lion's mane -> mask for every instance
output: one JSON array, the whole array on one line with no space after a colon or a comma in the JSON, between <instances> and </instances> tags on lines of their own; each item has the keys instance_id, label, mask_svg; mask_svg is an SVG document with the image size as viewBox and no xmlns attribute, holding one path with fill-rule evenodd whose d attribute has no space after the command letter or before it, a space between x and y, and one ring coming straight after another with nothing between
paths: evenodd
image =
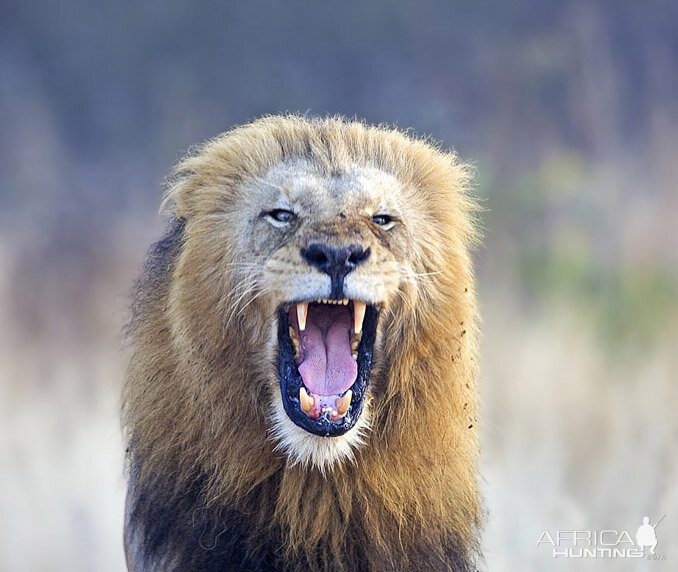
<instances>
[{"instance_id":1,"label":"lion's mane","mask_svg":"<svg viewBox=\"0 0 678 572\"><path fill-rule=\"evenodd\" d=\"M178 165L168 185L165 207L170 217L167 235L152 247L135 290L129 336L131 359L125 382L123 415L128 445L129 484L125 544L130 570L220 570L398 571L471 570L478 551L479 503L476 482L477 440L475 422L476 312L469 248L475 237L472 221L474 205L467 192L470 171L451 154L401 132L336 118L314 119L291 116L264 118L207 142ZM275 364L260 350L271 326L255 304L246 305L228 277L233 233L216 225L211 215L244 183L276 166L298 157L313 162L329 174L348 163L375 167L391 174L414 193L407 210L422 224L415 229L418 248L411 263L418 274L402 282L399 294L380 322L382 345L374 365L370 395L371 428L352 459L324 470L292 461L276 447L270 413L270 392L276 390Z\"/></svg>"}]
</instances>

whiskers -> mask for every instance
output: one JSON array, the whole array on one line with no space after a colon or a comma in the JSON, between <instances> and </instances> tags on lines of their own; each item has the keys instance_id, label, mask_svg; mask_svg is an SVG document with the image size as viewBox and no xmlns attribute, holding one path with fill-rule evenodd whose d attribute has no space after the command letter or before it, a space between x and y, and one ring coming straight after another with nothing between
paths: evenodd
<instances>
[{"instance_id":1,"label":"whiskers","mask_svg":"<svg viewBox=\"0 0 678 572\"><path fill-rule=\"evenodd\" d=\"M442 270L435 270L437 271L418 273L413 271L411 267L407 266L401 266L400 268L401 276L406 280L415 283L422 281L422 279L426 279L429 277L440 275L442 274Z\"/></svg>"},{"instance_id":2,"label":"whiskers","mask_svg":"<svg viewBox=\"0 0 678 572\"><path fill-rule=\"evenodd\" d=\"M230 326L233 320L239 318L248 307L258 298L271 291L271 288L264 283L263 274L264 265L257 263L236 262L228 264L230 268L238 269L233 273L235 282L230 291L232 302L230 305L230 311L226 321L226 327Z\"/></svg>"},{"instance_id":3,"label":"whiskers","mask_svg":"<svg viewBox=\"0 0 678 572\"><path fill-rule=\"evenodd\" d=\"M419 286L430 283L438 276L442 274L442 270L437 270L429 272L416 272L408 265L402 265L399 267L400 275L400 284L395 292L406 314L414 315L417 311L417 307L420 296L425 296L426 288L419 288ZM393 306L387 310L392 316L396 316Z\"/></svg>"},{"instance_id":4,"label":"whiskers","mask_svg":"<svg viewBox=\"0 0 678 572\"><path fill-rule=\"evenodd\" d=\"M244 312L247 307L253 303L256 299L265 294L273 290L269 287L264 287L256 291L252 297L238 310L237 314L238 318Z\"/></svg>"},{"instance_id":5,"label":"whiskers","mask_svg":"<svg viewBox=\"0 0 678 572\"><path fill-rule=\"evenodd\" d=\"M248 269L253 270L262 270L266 267L264 264L256 262L232 262L227 264L228 267L237 269L242 270Z\"/></svg>"}]
</instances>

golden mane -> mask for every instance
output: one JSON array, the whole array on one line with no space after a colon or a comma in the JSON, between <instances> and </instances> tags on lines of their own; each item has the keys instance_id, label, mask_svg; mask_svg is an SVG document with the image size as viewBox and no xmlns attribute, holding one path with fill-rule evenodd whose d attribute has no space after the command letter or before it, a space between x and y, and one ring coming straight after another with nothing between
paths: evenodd
<instances>
[{"instance_id":1,"label":"golden mane","mask_svg":"<svg viewBox=\"0 0 678 572\"><path fill-rule=\"evenodd\" d=\"M476 482L477 440L475 424L476 308L469 248L476 237L472 220L475 205L466 192L471 172L454 155L398 131L335 118L316 119L288 116L264 118L233 130L203 145L175 167L163 206L171 218L169 234L151 250L143 275L137 284L129 335L132 355L124 389L124 425L129 443L130 491L128 496L126 541L130 570L189 570L199 565L194 546L180 539L192 530L200 548L211 552L215 569L222 549L264 569L399 571L468 570L477 554L480 513ZM399 294L380 319L381 350L375 358L370 389L371 428L351 460L324 469L290 461L276 446L270 419L270 393L275 390L275 365L261 347L268 335L270 311L262 297L251 302L228 270L241 261L233 259L234 236L218 226L216 214L228 209L229 197L274 167L298 159L308 161L328 176L349 164L378 168L400 180L414 221L417 249L411 253L412 274L399 286ZM237 524L237 546L226 539ZM266 543L280 543L267 553ZM166 523L150 528L148 521Z\"/></svg>"}]
</instances>

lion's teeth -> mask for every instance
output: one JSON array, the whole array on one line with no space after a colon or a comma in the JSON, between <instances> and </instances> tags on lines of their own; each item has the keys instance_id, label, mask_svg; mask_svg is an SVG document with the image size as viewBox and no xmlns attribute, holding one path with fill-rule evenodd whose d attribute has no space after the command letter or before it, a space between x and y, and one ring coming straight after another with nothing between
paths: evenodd
<instances>
[{"instance_id":1,"label":"lion's teeth","mask_svg":"<svg viewBox=\"0 0 678 572\"><path fill-rule=\"evenodd\" d=\"M357 351L355 351L351 353L352 357L355 361L357 361L358 355Z\"/></svg>"},{"instance_id":2,"label":"lion's teeth","mask_svg":"<svg viewBox=\"0 0 678 572\"><path fill-rule=\"evenodd\" d=\"M308 302L301 302L296 305L297 315L297 319L300 331L304 331L306 327L306 322L308 310Z\"/></svg>"},{"instance_id":3,"label":"lion's teeth","mask_svg":"<svg viewBox=\"0 0 678 572\"><path fill-rule=\"evenodd\" d=\"M292 341L294 352L294 358L300 358L300 341L297 332L291 325L289 328L289 334Z\"/></svg>"},{"instance_id":4,"label":"lion's teeth","mask_svg":"<svg viewBox=\"0 0 678 572\"><path fill-rule=\"evenodd\" d=\"M341 416L345 415L348 410L350 406L352 395L352 391L349 389L342 398L340 397L335 400L335 404L337 409L337 415Z\"/></svg>"},{"instance_id":5,"label":"lion's teeth","mask_svg":"<svg viewBox=\"0 0 678 572\"><path fill-rule=\"evenodd\" d=\"M366 304L363 302L354 299L354 331L357 335L362 331L362 327L366 309Z\"/></svg>"},{"instance_id":6,"label":"lion's teeth","mask_svg":"<svg viewBox=\"0 0 678 572\"><path fill-rule=\"evenodd\" d=\"M306 413L310 413L315 403L314 398L309 395L304 386L300 388L299 396L301 409Z\"/></svg>"},{"instance_id":7,"label":"lion's teeth","mask_svg":"<svg viewBox=\"0 0 678 572\"><path fill-rule=\"evenodd\" d=\"M345 298L342 300L342 304L346 306L347 304L348 306L349 300L350 299Z\"/></svg>"},{"instance_id":8,"label":"lion's teeth","mask_svg":"<svg viewBox=\"0 0 678 572\"><path fill-rule=\"evenodd\" d=\"M360 344L362 335L360 334L356 336L355 336L351 343L351 350L355 352L358 348Z\"/></svg>"}]
</instances>

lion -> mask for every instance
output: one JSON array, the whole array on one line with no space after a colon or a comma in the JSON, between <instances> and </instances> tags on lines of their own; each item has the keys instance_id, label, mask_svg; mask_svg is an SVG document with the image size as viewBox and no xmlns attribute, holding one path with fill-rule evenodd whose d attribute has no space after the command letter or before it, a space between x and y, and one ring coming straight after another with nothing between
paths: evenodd
<instances>
[{"instance_id":1,"label":"lion","mask_svg":"<svg viewBox=\"0 0 678 572\"><path fill-rule=\"evenodd\" d=\"M152 247L134 292L128 335L131 356L124 387L123 410L129 478L124 536L128 570L138 572L282 571L383 572L471 571L480 557L478 536L482 521L478 489L475 389L477 318L470 250L477 238L474 201L468 190L473 171L452 153L400 130L335 117L313 118L289 115L265 117L208 141L180 162L169 179L162 208L169 218L167 234Z\"/></svg>"}]
</instances>

